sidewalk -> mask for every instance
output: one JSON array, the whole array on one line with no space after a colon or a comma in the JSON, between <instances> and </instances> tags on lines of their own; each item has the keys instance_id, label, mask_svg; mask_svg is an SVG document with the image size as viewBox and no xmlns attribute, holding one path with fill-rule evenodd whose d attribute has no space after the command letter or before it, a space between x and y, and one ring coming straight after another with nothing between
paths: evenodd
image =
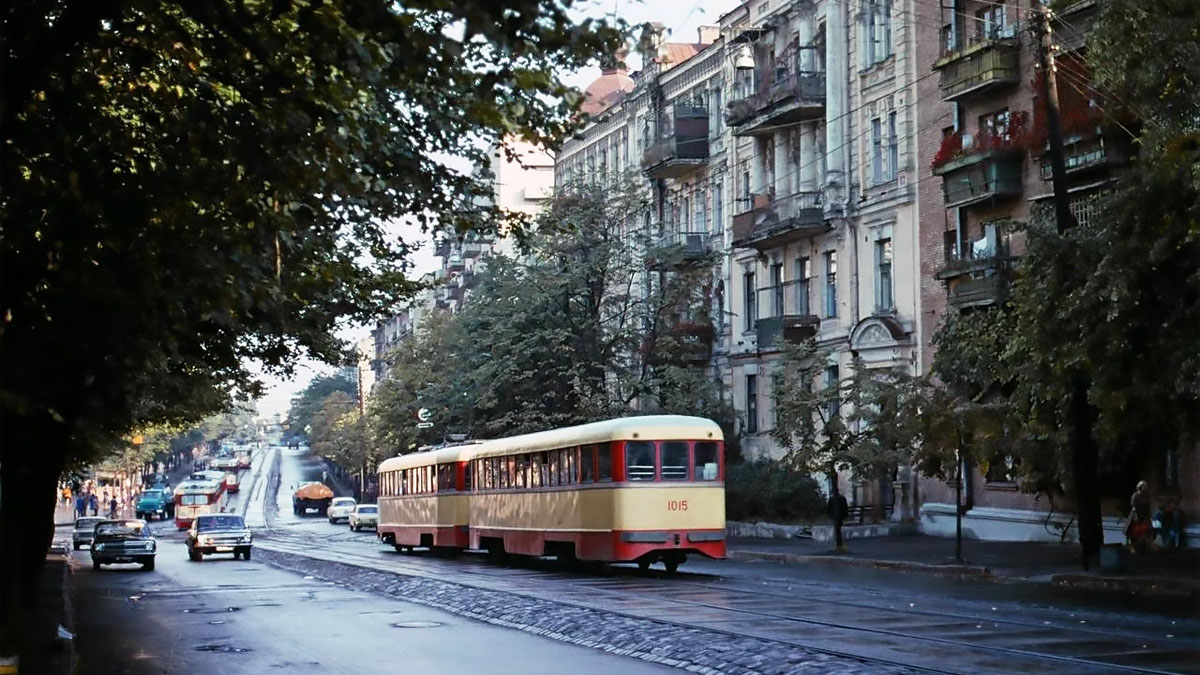
<instances>
[{"instance_id":1,"label":"sidewalk","mask_svg":"<svg viewBox=\"0 0 1200 675\"><path fill-rule=\"evenodd\" d=\"M67 559L70 553L69 532L57 531L55 537L55 543L48 554L42 575L40 596L36 608L27 616L28 642L23 651L18 673L35 673L45 675L69 675L75 672L75 662L73 637L74 625L70 600L70 567Z\"/></svg>"},{"instance_id":2,"label":"sidewalk","mask_svg":"<svg viewBox=\"0 0 1200 675\"><path fill-rule=\"evenodd\" d=\"M955 539L918 535L848 539L846 553L836 553L830 544L806 539L756 539L732 538L726 543L730 559L770 561L780 563L850 565L1014 582L1050 583L1061 587L1103 590L1200 599L1200 549L1191 549L1142 555L1126 554L1122 574L1101 574L1095 565L1087 573L1081 569L1078 544L963 540L963 562L954 561Z\"/></svg>"}]
</instances>

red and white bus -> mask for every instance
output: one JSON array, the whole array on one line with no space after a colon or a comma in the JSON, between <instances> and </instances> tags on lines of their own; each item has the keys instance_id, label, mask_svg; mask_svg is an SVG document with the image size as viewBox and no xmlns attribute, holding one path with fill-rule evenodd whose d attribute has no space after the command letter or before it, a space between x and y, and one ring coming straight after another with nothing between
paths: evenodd
<instances>
[{"instance_id":1,"label":"red and white bus","mask_svg":"<svg viewBox=\"0 0 1200 675\"><path fill-rule=\"evenodd\" d=\"M190 478L180 483L174 490L175 512L175 522L178 529L187 529L196 517L201 514L216 513L220 512L220 503L225 491L224 480L216 481L203 477L198 478Z\"/></svg>"}]
</instances>

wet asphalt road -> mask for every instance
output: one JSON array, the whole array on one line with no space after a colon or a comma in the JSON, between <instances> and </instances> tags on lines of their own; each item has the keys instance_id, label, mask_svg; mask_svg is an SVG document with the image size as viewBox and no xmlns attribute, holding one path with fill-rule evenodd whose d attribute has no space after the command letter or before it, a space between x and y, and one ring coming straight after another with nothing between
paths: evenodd
<instances>
[{"instance_id":1,"label":"wet asphalt road","mask_svg":"<svg viewBox=\"0 0 1200 675\"><path fill-rule=\"evenodd\" d=\"M276 569L256 560L233 560L231 555L214 555L199 563L188 561L183 536L169 520L152 524L159 544L155 570L147 573L135 565L113 565L94 572L87 549L71 554L78 673L82 675L216 674L289 672L367 674L384 673L599 673L669 673L671 669L477 622L420 605L342 589L330 583ZM261 465L256 454L254 469L242 477L243 489L229 498L226 509L234 512L254 503L260 507L264 489L255 480ZM69 529L61 528L56 536L69 536Z\"/></svg>"}]
</instances>

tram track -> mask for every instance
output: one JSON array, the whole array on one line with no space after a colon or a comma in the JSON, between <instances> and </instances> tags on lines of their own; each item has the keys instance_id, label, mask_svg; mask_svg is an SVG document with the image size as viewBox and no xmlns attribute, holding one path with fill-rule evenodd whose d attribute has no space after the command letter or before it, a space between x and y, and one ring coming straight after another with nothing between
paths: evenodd
<instances>
[{"instance_id":1,"label":"tram track","mask_svg":"<svg viewBox=\"0 0 1200 675\"><path fill-rule=\"evenodd\" d=\"M690 579L684 573L668 581L656 577L648 588L639 588L636 582L650 579L644 576L591 578L524 570L489 575L474 570L478 563L420 557L409 560L391 559L392 553L375 549L376 556L326 541L319 550L305 537L281 529L260 545L268 549L404 575L432 578L474 588L514 593L522 596L643 619L778 642L836 656L841 656L934 673L972 673L1054 670L1059 673L1146 673L1158 675L1198 671L1159 668L1113 661L1121 658L1170 656L1173 650L1149 649L1150 635L1114 634L1093 629L945 612L880 607L866 603L835 602L828 607L893 615L892 624L912 624L912 619L948 621L940 634L922 634L909 630L863 625L864 618L876 620L880 617L858 617L852 622L764 609L774 604L798 601L793 596ZM984 629L985 623L988 629L1004 627L1060 636L1067 639L1036 641L1060 649L1076 643L1107 645L1106 660L957 639L952 635L966 628ZM715 593L738 595L737 602L718 603L677 597L684 594ZM644 593L639 599L650 608L631 612L620 605L632 593ZM1195 640L1178 639L1172 645L1200 653ZM551 594L546 592L547 579L575 586L564 590L557 582ZM855 649L833 648L827 643L838 638ZM660 611L680 615L667 620L653 615ZM570 596L582 593L589 599L579 601ZM812 632L815 637L807 639L795 633ZM990 630L980 635L994 637L996 633Z\"/></svg>"}]
</instances>

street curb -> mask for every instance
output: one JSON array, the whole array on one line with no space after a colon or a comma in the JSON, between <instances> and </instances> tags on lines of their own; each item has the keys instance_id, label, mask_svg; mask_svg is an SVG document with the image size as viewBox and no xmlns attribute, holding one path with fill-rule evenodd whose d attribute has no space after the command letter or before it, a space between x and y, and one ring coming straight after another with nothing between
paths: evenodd
<instances>
[{"instance_id":1,"label":"street curb","mask_svg":"<svg viewBox=\"0 0 1200 675\"><path fill-rule=\"evenodd\" d=\"M1125 593L1148 596L1190 598L1200 599L1200 582L1192 580L1176 579L1105 577L1090 576L1083 574L1058 574L1050 577L1050 583L1063 588L1087 590L1114 591Z\"/></svg>"},{"instance_id":2,"label":"street curb","mask_svg":"<svg viewBox=\"0 0 1200 675\"><path fill-rule=\"evenodd\" d=\"M775 562L785 564L807 564L812 563L834 565L841 565L901 571L922 572L950 576L981 578L994 578L991 571L988 567L948 563L944 564L926 563L907 561L881 560L832 555L799 554L759 551L727 550L727 557L733 560Z\"/></svg>"}]
</instances>

